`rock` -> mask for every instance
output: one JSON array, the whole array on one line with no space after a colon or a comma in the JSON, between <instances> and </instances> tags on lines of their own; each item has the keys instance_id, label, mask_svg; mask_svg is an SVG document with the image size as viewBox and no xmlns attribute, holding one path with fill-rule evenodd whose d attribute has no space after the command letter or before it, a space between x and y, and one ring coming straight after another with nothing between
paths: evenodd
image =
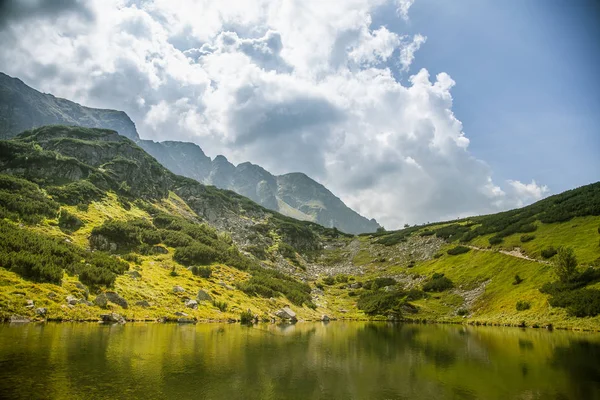
<instances>
[{"instance_id":1,"label":"rock","mask_svg":"<svg viewBox=\"0 0 600 400\"><path fill-rule=\"evenodd\" d=\"M75 285L76 288L82 291L85 298L86 299L88 299L89 295L89 290L86 286L79 282L76 282Z\"/></svg>"},{"instance_id":2,"label":"rock","mask_svg":"<svg viewBox=\"0 0 600 400\"><path fill-rule=\"evenodd\" d=\"M235 290L235 288L229 285L222 281L221 280L218 284L228 290Z\"/></svg>"},{"instance_id":3,"label":"rock","mask_svg":"<svg viewBox=\"0 0 600 400\"><path fill-rule=\"evenodd\" d=\"M94 303L98 306L102 308L105 308L107 305L108 301L107 297L104 293L100 293L102 294L97 295L95 299L94 298Z\"/></svg>"},{"instance_id":4,"label":"rock","mask_svg":"<svg viewBox=\"0 0 600 400\"><path fill-rule=\"evenodd\" d=\"M343 313L347 313L349 311L344 309L339 309L339 312Z\"/></svg>"},{"instance_id":5,"label":"rock","mask_svg":"<svg viewBox=\"0 0 600 400\"><path fill-rule=\"evenodd\" d=\"M140 279L142 277L141 273L136 270L131 270L133 271L127 271L126 274L133 279Z\"/></svg>"},{"instance_id":6,"label":"rock","mask_svg":"<svg viewBox=\"0 0 600 400\"><path fill-rule=\"evenodd\" d=\"M207 301L211 302L213 300L211 296L205 291L201 289L198 292L196 299L198 301Z\"/></svg>"},{"instance_id":7,"label":"rock","mask_svg":"<svg viewBox=\"0 0 600 400\"><path fill-rule=\"evenodd\" d=\"M172 290L174 294L175 293L181 293L185 292L185 289L183 287L179 286L174 286Z\"/></svg>"},{"instance_id":8,"label":"rock","mask_svg":"<svg viewBox=\"0 0 600 400\"><path fill-rule=\"evenodd\" d=\"M19 315L12 315L10 318L10 323L27 323L31 321L27 318L27 317Z\"/></svg>"},{"instance_id":9,"label":"rock","mask_svg":"<svg viewBox=\"0 0 600 400\"><path fill-rule=\"evenodd\" d=\"M329 322L330 320L329 316L325 315L322 315L321 317L321 321L325 322Z\"/></svg>"},{"instance_id":10,"label":"rock","mask_svg":"<svg viewBox=\"0 0 600 400\"><path fill-rule=\"evenodd\" d=\"M79 303L79 299L71 295L69 295L66 297L66 301L68 305L75 305Z\"/></svg>"},{"instance_id":11,"label":"rock","mask_svg":"<svg viewBox=\"0 0 600 400\"><path fill-rule=\"evenodd\" d=\"M79 300L79 304L83 304L88 306L92 306L95 304L91 302L84 299L80 299L82 300Z\"/></svg>"},{"instance_id":12,"label":"rock","mask_svg":"<svg viewBox=\"0 0 600 400\"><path fill-rule=\"evenodd\" d=\"M43 316L45 316L47 313L47 309L45 308L37 308L35 311L36 315Z\"/></svg>"},{"instance_id":13,"label":"rock","mask_svg":"<svg viewBox=\"0 0 600 400\"><path fill-rule=\"evenodd\" d=\"M136 306L144 308L150 307L150 304L145 300L140 300L142 301L137 301L135 304Z\"/></svg>"},{"instance_id":14,"label":"rock","mask_svg":"<svg viewBox=\"0 0 600 400\"><path fill-rule=\"evenodd\" d=\"M198 302L195 300L189 300L185 302L185 305L187 308L196 309L198 308Z\"/></svg>"},{"instance_id":15,"label":"rock","mask_svg":"<svg viewBox=\"0 0 600 400\"><path fill-rule=\"evenodd\" d=\"M167 250L164 246L156 245L152 247L151 252L153 254L168 254L168 248Z\"/></svg>"},{"instance_id":16,"label":"rock","mask_svg":"<svg viewBox=\"0 0 600 400\"><path fill-rule=\"evenodd\" d=\"M100 317L101 318L103 323L116 323L125 324L126 322L124 318L120 315L116 313L111 313L109 314L101 314Z\"/></svg>"},{"instance_id":17,"label":"rock","mask_svg":"<svg viewBox=\"0 0 600 400\"><path fill-rule=\"evenodd\" d=\"M390 286L392 285L383 287L383 289L385 292L389 292L396 291L396 290L395 286Z\"/></svg>"},{"instance_id":18,"label":"rock","mask_svg":"<svg viewBox=\"0 0 600 400\"><path fill-rule=\"evenodd\" d=\"M196 321L195 319L185 318L178 318L177 321L177 323L194 324L196 323Z\"/></svg>"},{"instance_id":19,"label":"rock","mask_svg":"<svg viewBox=\"0 0 600 400\"><path fill-rule=\"evenodd\" d=\"M296 313L288 307L283 307L285 308L279 310L274 314L278 317L285 320L296 321L297 321Z\"/></svg>"},{"instance_id":20,"label":"rock","mask_svg":"<svg viewBox=\"0 0 600 400\"><path fill-rule=\"evenodd\" d=\"M54 292L49 292L47 295L48 298L51 299L55 299L58 295Z\"/></svg>"},{"instance_id":21,"label":"rock","mask_svg":"<svg viewBox=\"0 0 600 400\"><path fill-rule=\"evenodd\" d=\"M181 312L175 312L175 316L183 317L187 317L188 315L187 313Z\"/></svg>"},{"instance_id":22,"label":"rock","mask_svg":"<svg viewBox=\"0 0 600 400\"><path fill-rule=\"evenodd\" d=\"M111 291L107 291L109 292L105 292L106 298L111 302L116 304L120 306L124 309L128 309L128 304L126 300L115 292Z\"/></svg>"},{"instance_id":23,"label":"rock","mask_svg":"<svg viewBox=\"0 0 600 400\"><path fill-rule=\"evenodd\" d=\"M350 290L351 289L358 289L362 287L362 283L358 282L356 282L349 285Z\"/></svg>"},{"instance_id":24,"label":"rock","mask_svg":"<svg viewBox=\"0 0 600 400\"><path fill-rule=\"evenodd\" d=\"M34 308L34 301L30 299L26 300L26 306L24 307L29 308Z\"/></svg>"}]
</instances>

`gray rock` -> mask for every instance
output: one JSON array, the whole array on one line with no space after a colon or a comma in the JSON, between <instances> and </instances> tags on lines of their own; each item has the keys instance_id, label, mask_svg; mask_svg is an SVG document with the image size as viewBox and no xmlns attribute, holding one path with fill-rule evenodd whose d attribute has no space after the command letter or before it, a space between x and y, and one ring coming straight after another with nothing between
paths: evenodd
<instances>
[{"instance_id":1,"label":"gray rock","mask_svg":"<svg viewBox=\"0 0 600 400\"><path fill-rule=\"evenodd\" d=\"M150 307L150 305L147 300L136 301L135 305L139 307L146 308Z\"/></svg>"},{"instance_id":2,"label":"gray rock","mask_svg":"<svg viewBox=\"0 0 600 400\"><path fill-rule=\"evenodd\" d=\"M187 318L178 318L177 321L177 323L188 324L195 324L196 322L196 320L195 319Z\"/></svg>"},{"instance_id":3,"label":"gray rock","mask_svg":"<svg viewBox=\"0 0 600 400\"><path fill-rule=\"evenodd\" d=\"M140 279L142 277L141 273L136 270L134 270L126 272L127 275L133 279Z\"/></svg>"},{"instance_id":4,"label":"gray rock","mask_svg":"<svg viewBox=\"0 0 600 400\"><path fill-rule=\"evenodd\" d=\"M45 316L47 313L47 309L45 308L37 308L35 311L36 315L43 316Z\"/></svg>"},{"instance_id":5,"label":"gray rock","mask_svg":"<svg viewBox=\"0 0 600 400\"><path fill-rule=\"evenodd\" d=\"M68 295L66 298L66 300L67 304L71 305L75 305L79 303L79 299L78 299L72 295Z\"/></svg>"},{"instance_id":6,"label":"gray rock","mask_svg":"<svg viewBox=\"0 0 600 400\"><path fill-rule=\"evenodd\" d=\"M174 286L172 290L173 290L173 293L181 293L185 292L185 289L183 287L179 286Z\"/></svg>"},{"instance_id":7,"label":"gray rock","mask_svg":"<svg viewBox=\"0 0 600 400\"><path fill-rule=\"evenodd\" d=\"M103 293L100 294L95 297L94 302L98 307L104 308L107 306L108 302L107 296Z\"/></svg>"},{"instance_id":8,"label":"gray rock","mask_svg":"<svg viewBox=\"0 0 600 400\"><path fill-rule=\"evenodd\" d=\"M284 308L279 310L274 314L278 317L285 320L297 321L296 313L288 307L284 307Z\"/></svg>"},{"instance_id":9,"label":"gray rock","mask_svg":"<svg viewBox=\"0 0 600 400\"><path fill-rule=\"evenodd\" d=\"M126 300L115 292L111 291L107 292L104 292L108 300L109 301L116 304L120 306L124 309L128 309L128 304Z\"/></svg>"},{"instance_id":10,"label":"gray rock","mask_svg":"<svg viewBox=\"0 0 600 400\"><path fill-rule=\"evenodd\" d=\"M349 285L350 290L351 289L358 289L362 287L362 283L358 282L356 282Z\"/></svg>"},{"instance_id":11,"label":"gray rock","mask_svg":"<svg viewBox=\"0 0 600 400\"><path fill-rule=\"evenodd\" d=\"M47 295L48 298L51 299L55 299L58 295L54 292L49 292Z\"/></svg>"},{"instance_id":12,"label":"gray rock","mask_svg":"<svg viewBox=\"0 0 600 400\"><path fill-rule=\"evenodd\" d=\"M213 300L211 296L205 291L201 289L198 292L196 300L200 302L201 301L207 301L211 302Z\"/></svg>"},{"instance_id":13,"label":"gray rock","mask_svg":"<svg viewBox=\"0 0 600 400\"><path fill-rule=\"evenodd\" d=\"M120 315L116 313L112 313L108 314L101 314L100 317L101 318L103 323L116 323L125 324L126 320Z\"/></svg>"},{"instance_id":14,"label":"gray rock","mask_svg":"<svg viewBox=\"0 0 600 400\"><path fill-rule=\"evenodd\" d=\"M198 307L198 302L195 300L189 300L185 302L185 306L192 309L197 309Z\"/></svg>"},{"instance_id":15,"label":"gray rock","mask_svg":"<svg viewBox=\"0 0 600 400\"><path fill-rule=\"evenodd\" d=\"M187 317L188 315L187 313L181 312L175 312L175 316L182 317Z\"/></svg>"},{"instance_id":16,"label":"gray rock","mask_svg":"<svg viewBox=\"0 0 600 400\"><path fill-rule=\"evenodd\" d=\"M79 282L75 282L75 287L82 291L85 298L86 299L88 299L89 294L89 290L86 286Z\"/></svg>"},{"instance_id":17,"label":"gray rock","mask_svg":"<svg viewBox=\"0 0 600 400\"><path fill-rule=\"evenodd\" d=\"M10 323L27 323L31 321L27 318L27 317L19 315L12 315L10 318Z\"/></svg>"},{"instance_id":18,"label":"gray rock","mask_svg":"<svg viewBox=\"0 0 600 400\"><path fill-rule=\"evenodd\" d=\"M29 308L34 308L34 301L30 299L26 300L26 306L24 307Z\"/></svg>"},{"instance_id":19,"label":"gray rock","mask_svg":"<svg viewBox=\"0 0 600 400\"><path fill-rule=\"evenodd\" d=\"M329 322L330 320L329 316L328 316L324 314L323 316L322 314L321 321L325 322Z\"/></svg>"}]
</instances>

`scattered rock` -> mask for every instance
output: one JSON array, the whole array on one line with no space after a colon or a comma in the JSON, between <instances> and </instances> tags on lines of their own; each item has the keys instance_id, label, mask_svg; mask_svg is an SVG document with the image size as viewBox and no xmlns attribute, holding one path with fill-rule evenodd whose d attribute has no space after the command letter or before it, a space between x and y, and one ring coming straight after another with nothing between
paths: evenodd
<instances>
[{"instance_id":1,"label":"scattered rock","mask_svg":"<svg viewBox=\"0 0 600 400\"><path fill-rule=\"evenodd\" d=\"M183 317L187 317L188 315L187 313L181 312L175 312L175 316Z\"/></svg>"},{"instance_id":2,"label":"scattered rock","mask_svg":"<svg viewBox=\"0 0 600 400\"><path fill-rule=\"evenodd\" d=\"M29 308L34 308L34 301L30 299L26 300L26 306L24 307Z\"/></svg>"},{"instance_id":3,"label":"scattered rock","mask_svg":"<svg viewBox=\"0 0 600 400\"><path fill-rule=\"evenodd\" d=\"M185 302L185 305L187 308L196 309L198 308L198 302L195 300L189 300Z\"/></svg>"},{"instance_id":4,"label":"scattered rock","mask_svg":"<svg viewBox=\"0 0 600 400\"><path fill-rule=\"evenodd\" d=\"M296 321L297 321L296 313L288 307L283 307L285 308L279 310L274 314L278 317L285 320Z\"/></svg>"},{"instance_id":5,"label":"scattered rock","mask_svg":"<svg viewBox=\"0 0 600 400\"><path fill-rule=\"evenodd\" d=\"M108 301L107 297L104 293L100 293L102 294L97 295L95 299L94 298L94 303L98 306L102 308L105 308L107 305Z\"/></svg>"},{"instance_id":6,"label":"scattered rock","mask_svg":"<svg viewBox=\"0 0 600 400\"><path fill-rule=\"evenodd\" d=\"M142 277L141 273L136 270L131 270L133 271L127 271L126 274L133 279L140 279Z\"/></svg>"},{"instance_id":7,"label":"scattered rock","mask_svg":"<svg viewBox=\"0 0 600 400\"><path fill-rule=\"evenodd\" d=\"M128 309L128 304L126 300L115 292L111 291L107 292L104 292L108 300L109 301L116 304L120 306L124 309Z\"/></svg>"},{"instance_id":8,"label":"scattered rock","mask_svg":"<svg viewBox=\"0 0 600 400\"><path fill-rule=\"evenodd\" d=\"M89 296L89 290L86 286L79 282L76 282L75 285L76 288L82 291L85 298L87 300Z\"/></svg>"},{"instance_id":9,"label":"scattered rock","mask_svg":"<svg viewBox=\"0 0 600 400\"><path fill-rule=\"evenodd\" d=\"M27 318L27 317L19 315L12 315L10 318L10 323L27 323L31 321Z\"/></svg>"},{"instance_id":10,"label":"scattered rock","mask_svg":"<svg viewBox=\"0 0 600 400\"><path fill-rule=\"evenodd\" d=\"M37 308L35 311L36 315L42 316L42 317L46 315L47 313L47 309L45 308Z\"/></svg>"},{"instance_id":11,"label":"scattered rock","mask_svg":"<svg viewBox=\"0 0 600 400\"><path fill-rule=\"evenodd\" d=\"M356 282L349 285L350 290L351 289L358 289L362 287L362 283L358 282Z\"/></svg>"},{"instance_id":12,"label":"scattered rock","mask_svg":"<svg viewBox=\"0 0 600 400\"><path fill-rule=\"evenodd\" d=\"M145 300L141 300L136 302L135 305L139 307L146 308L150 307L150 306L149 302Z\"/></svg>"},{"instance_id":13,"label":"scattered rock","mask_svg":"<svg viewBox=\"0 0 600 400\"><path fill-rule=\"evenodd\" d=\"M55 299L58 295L54 292L49 292L47 295L48 298L51 299Z\"/></svg>"},{"instance_id":14,"label":"scattered rock","mask_svg":"<svg viewBox=\"0 0 600 400\"><path fill-rule=\"evenodd\" d=\"M66 301L68 305L73 305L73 306L79 303L79 299L78 299L72 295L68 295L67 297L66 295Z\"/></svg>"},{"instance_id":15,"label":"scattered rock","mask_svg":"<svg viewBox=\"0 0 600 400\"><path fill-rule=\"evenodd\" d=\"M211 296L205 291L201 289L198 292L196 300L200 302L201 301L209 301L209 302L213 300Z\"/></svg>"},{"instance_id":16,"label":"scattered rock","mask_svg":"<svg viewBox=\"0 0 600 400\"><path fill-rule=\"evenodd\" d=\"M324 315L321 316L321 321L325 322L329 322L330 320L329 316L328 316L324 314Z\"/></svg>"},{"instance_id":17,"label":"scattered rock","mask_svg":"<svg viewBox=\"0 0 600 400\"><path fill-rule=\"evenodd\" d=\"M112 313L108 314L101 314L100 317L101 318L103 323L116 323L125 324L126 320L120 315L116 313Z\"/></svg>"},{"instance_id":18,"label":"scattered rock","mask_svg":"<svg viewBox=\"0 0 600 400\"><path fill-rule=\"evenodd\" d=\"M174 294L175 293L181 293L185 292L185 289L183 287L179 286L174 286L172 290Z\"/></svg>"}]
</instances>

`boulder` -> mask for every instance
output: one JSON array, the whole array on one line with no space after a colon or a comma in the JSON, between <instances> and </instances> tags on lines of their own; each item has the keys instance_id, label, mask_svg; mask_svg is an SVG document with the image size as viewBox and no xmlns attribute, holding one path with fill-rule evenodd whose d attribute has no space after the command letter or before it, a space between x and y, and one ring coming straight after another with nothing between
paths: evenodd
<instances>
[{"instance_id":1,"label":"boulder","mask_svg":"<svg viewBox=\"0 0 600 400\"><path fill-rule=\"evenodd\" d=\"M89 294L89 290L86 286L79 282L76 282L75 285L76 288L83 292L85 299L88 299Z\"/></svg>"},{"instance_id":2,"label":"boulder","mask_svg":"<svg viewBox=\"0 0 600 400\"><path fill-rule=\"evenodd\" d=\"M183 287L179 286L174 286L172 290L174 294L175 293L181 293L185 292L185 289Z\"/></svg>"},{"instance_id":3,"label":"boulder","mask_svg":"<svg viewBox=\"0 0 600 400\"><path fill-rule=\"evenodd\" d=\"M142 277L141 273L136 270L130 270L132 271L127 271L126 274L133 279L140 279Z\"/></svg>"},{"instance_id":4,"label":"boulder","mask_svg":"<svg viewBox=\"0 0 600 400\"><path fill-rule=\"evenodd\" d=\"M49 292L47 295L48 298L51 299L55 299L58 295L54 292Z\"/></svg>"},{"instance_id":5,"label":"boulder","mask_svg":"<svg viewBox=\"0 0 600 400\"><path fill-rule=\"evenodd\" d=\"M26 306L24 307L29 308L34 308L34 301L30 299L26 300Z\"/></svg>"},{"instance_id":6,"label":"boulder","mask_svg":"<svg viewBox=\"0 0 600 400\"><path fill-rule=\"evenodd\" d=\"M296 313L288 307L283 307L285 308L279 310L274 314L278 317L285 320L296 321L297 321Z\"/></svg>"},{"instance_id":7,"label":"boulder","mask_svg":"<svg viewBox=\"0 0 600 400\"><path fill-rule=\"evenodd\" d=\"M106 298L111 302L116 304L120 306L124 309L128 309L128 304L126 300L115 292L111 291L107 291L109 292L105 292Z\"/></svg>"},{"instance_id":8,"label":"boulder","mask_svg":"<svg viewBox=\"0 0 600 400\"><path fill-rule=\"evenodd\" d=\"M100 293L102 294L97 295L95 299L94 298L94 303L98 306L102 308L105 308L107 305L108 301L107 297L104 293Z\"/></svg>"},{"instance_id":9,"label":"boulder","mask_svg":"<svg viewBox=\"0 0 600 400\"><path fill-rule=\"evenodd\" d=\"M66 295L66 301L68 305L75 305L79 303L79 299L72 295L68 295L67 297Z\"/></svg>"},{"instance_id":10,"label":"boulder","mask_svg":"<svg viewBox=\"0 0 600 400\"><path fill-rule=\"evenodd\" d=\"M177 321L177 323L188 324L195 324L196 322L196 320L191 318L178 318Z\"/></svg>"},{"instance_id":11,"label":"boulder","mask_svg":"<svg viewBox=\"0 0 600 400\"><path fill-rule=\"evenodd\" d=\"M205 291L201 289L198 292L196 300L200 302L201 301L207 301L211 302L213 300L211 296Z\"/></svg>"},{"instance_id":12,"label":"boulder","mask_svg":"<svg viewBox=\"0 0 600 400\"><path fill-rule=\"evenodd\" d=\"M109 314L101 314L100 317L103 323L116 323L125 324L126 320L120 315L116 313L111 313Z\"/></svg>"},{"instance_id":13,"label":"boulder","mask_svg":"<svg viewBox=\"0 0 600 400\"><path fill-rule=\"evenodd\" d=\"M27 318L27 317L19 315L12 315L10 318L10 323L27 323L31 321Z\"/></svg>"},{"instance_id":14,"label":"boulder","mask_svg":"<svg viewBox=\"0 0 600 400\"><path fill-rule=\"evenodd\" d=\"M153 254L168 254L168 249L163 246L157 245L156 245L152 247L151 252Z\"/></svg>"},{"instance_id":15,"label":"boulder","mask_svg":"<svg viewBox=\"0 0 600 400\"><path fill-rule=\"evenodd\" d=\"M47 309L45 308L37 308L35 311L36 315L42 316L42 317L46 315L47 313Z\"/></svg>"},{"instance_id":16,"label":"boulder","mask_svg":"<svg viewBox=\"0 0 600 400\"><path fill-rule=\"evenodd\" d=\"M175 316L182 317L187 317L188 315L187 313L181 312L175 312Z\"/></svg>"},{"instance_id":17,"label":"boulder","mask_svg":"<svg viewBox=\"0 0 600 400\"><path fill-rule=\"evenodd\" d=\"M330 321L330 317L324 314L324 315L321 316L321 321L325 322L329 322Z\"/></svg>"},{"instance_id":18,"label":"boulder","mask_svg":"<svg viewBox=\"0 0 600 400\"><path fill-rule=\"evenodd\" d=\"M358 282L356 282L349 285L350 290L351 289L358 289L362 287L362 283Z\"/></svg>"},{"instance_id":19,"label":"boulder","mask_svg":"<svg viewBox=\"0 0 600 400\"><path fill-rule=\"evenodd\" d=\"M196 309L198 308L198 302L195 300L189 300L185 302L185 305L187 308Z\"/></svg>"},{"instance_id":20,"label":"boulder","mask_svg":"<svg viewBox=\"0 0 600 400\"><path fill-rule=\"evenodd\" d=\"M136 302L135 305L139 307L146 308L150 307L150 306L149 302L145 300L141 300Z\"/></svg>"}]
</instances>

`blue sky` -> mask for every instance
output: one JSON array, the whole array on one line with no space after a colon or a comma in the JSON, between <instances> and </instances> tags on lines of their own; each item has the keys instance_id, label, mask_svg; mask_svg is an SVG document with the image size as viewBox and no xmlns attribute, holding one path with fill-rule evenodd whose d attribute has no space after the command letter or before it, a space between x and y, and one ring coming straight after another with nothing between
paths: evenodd
<instances>
[{"instance_id":1,"label":"blue sky","mask_svg":"<svg viewBox=\"0 0 600 400\"><path fill-rule=\"evenodd\" d=\"M454 103L453 109L471 142L470 149L474 155L489 164L497 180L516 179L526 181L532 179L547 186L555 193L600 180L600 4L591 1L533 0L509 0L505 1L477 0L448 1L442 0L417 0L410 9L410 20L406 22L397 19L388 5L374 15L374 24L383 24L392 29L427 35L427 41L419 50L410 71L426 68L433 74L446 71L457 83L452 92Z\"/></svg>"}]
</instances>

